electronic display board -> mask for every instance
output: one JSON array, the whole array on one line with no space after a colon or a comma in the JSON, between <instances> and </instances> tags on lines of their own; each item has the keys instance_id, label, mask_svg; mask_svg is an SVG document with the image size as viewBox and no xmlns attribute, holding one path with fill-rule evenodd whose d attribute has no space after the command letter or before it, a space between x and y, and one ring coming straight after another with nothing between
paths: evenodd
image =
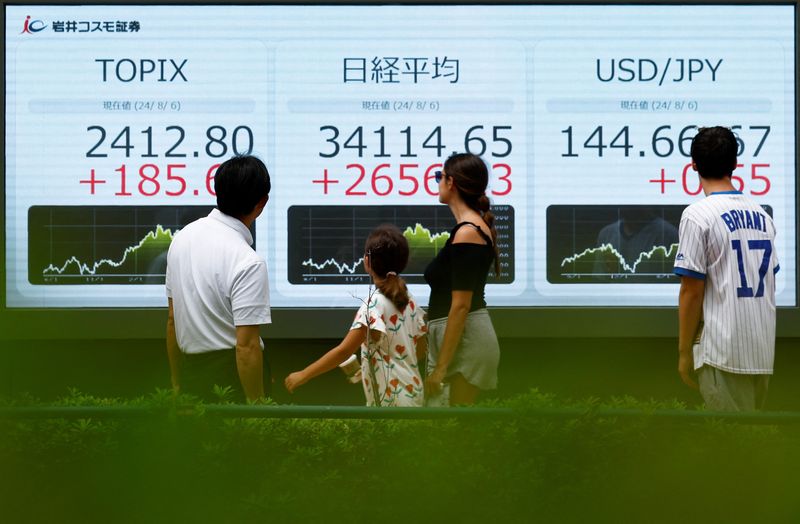
<instances>
[{"instance_id":1,"label":"electronic display board","mask_svg":"<svg viewBox=\"0 0 800 524\"><path fill-rule=\"evenodd\" d=\"M736 131L740 149L734 184L769 210L778 231L777 305L796 306L797 200L795 96L795 5L425 5L79 6L5 5L5 302L7 308L148 308L165 306L165 254L173 234L214 207L213 178L217 165L234 154L254 154L266 163L274 184L267 207L255 225L255 248L268 262L272 305L279 308L352 307L369 283L363 269L363 242L377 223L395 222L409 240L413 254L406 275L413 292L426 304L428 292L421 273L444 242L454 222L447 208L438 202L434 173L451 153L467 151L481 155L490 169L489 195L497 218L501 268L485 289L490 307L675 306L679 281L672 273L681 209L704 196L687 155L698 126L725 125Z\"/></svg>"}]
</instances>

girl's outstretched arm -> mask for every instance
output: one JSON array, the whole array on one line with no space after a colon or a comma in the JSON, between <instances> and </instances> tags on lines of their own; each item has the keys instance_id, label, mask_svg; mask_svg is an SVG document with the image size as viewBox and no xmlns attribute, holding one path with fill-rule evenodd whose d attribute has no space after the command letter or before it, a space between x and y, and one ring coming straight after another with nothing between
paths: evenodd
<instances>
[{"instance_id":1,"label":"girl's outstretched arm","mask_svg":"<svg viewBox=\"0 0 800 524\"><path fill-rule=\"evenodd\" d=\"M367 327L362 325L360 328L350 330L341 342L335 347L330 350L324 355L301 371L294 372L287 376L284 382L286 389L291 393L298 387L318 376L335 368L344 361L351 355L357 351L360 346L366 339Z\"/></svg>"}]
</instances>

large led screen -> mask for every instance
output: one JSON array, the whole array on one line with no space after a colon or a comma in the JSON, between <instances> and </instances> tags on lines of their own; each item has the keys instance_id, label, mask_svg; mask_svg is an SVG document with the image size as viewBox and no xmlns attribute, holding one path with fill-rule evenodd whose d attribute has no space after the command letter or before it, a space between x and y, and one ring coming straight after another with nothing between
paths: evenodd
<instances>
[{"instance_id":1,"label":"large led screen","mask_svg":"<svg viewBox=\"0 0 800 524\"><path fill-rule=\"evenodd\" d=\"M490 306L675 306L679 280L672 274L681 210L704 196L689 160L689 145L699 126L731 126L739 139L739 165L732 181L773 216L778 232L777 304L796 305L795 5L367 6L64 6L18 5L5 7L5 301L8 308L164 307L165 255L173 234L214 207L213 177L219 163L236 154L255 154L267 164L274 185L266 211L255 223L255 249L268 260L272 304L277 307L353 307L369 283L363 267L363 243L370 229L384 221L398 224L411 245L412 259L405 274L415 295L427 303L424 267L446 240L454 221L447 207L438 202L434 173L451 153L467 151L481 155L491 170L489 196L497 216L500 272L490 278L486 293Z\"/></svg>"}]
</instances>

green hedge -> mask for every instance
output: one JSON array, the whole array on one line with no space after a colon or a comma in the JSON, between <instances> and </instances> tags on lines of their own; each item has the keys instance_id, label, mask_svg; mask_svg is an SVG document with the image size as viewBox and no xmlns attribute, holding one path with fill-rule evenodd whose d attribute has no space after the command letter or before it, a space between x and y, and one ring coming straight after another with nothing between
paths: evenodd
<instances>
[{"instance_id":1,"label":"green hedge","mask_svg":"<svg viewBox=\"0 0 800 524\"><path fill-rule=\"evenodd\" d=\"M224 419L204 415L201 404L190 414L170 412L171 396L163 391L135 400L99 399L74 391L58 404L66 406L135 406L164 408L164 415L144 418L94 419L0 420L0 519L4 522L641 522L800 522L800 430L794 426L747 426L717 421L695 422L647 416L615 419L592 414L593 408L684 409L679 405L621 399L602 404L594 400L564 403L537 391L492 405L518 409L514 418L403 420ZM586 407L588 415L569 419L538 416L537 409L565 407Z\"/></svg>"}]
</instances>

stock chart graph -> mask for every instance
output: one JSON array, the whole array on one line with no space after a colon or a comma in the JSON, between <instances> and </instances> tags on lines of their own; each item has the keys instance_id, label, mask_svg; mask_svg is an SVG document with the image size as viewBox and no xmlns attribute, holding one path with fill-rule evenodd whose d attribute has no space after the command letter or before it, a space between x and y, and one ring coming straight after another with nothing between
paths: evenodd
<instances>
[{"instance_id":1,"label":"stock chart graph","mask_svg":"<svg viewBox=\"0 0 800 524\"><path fill-rule=\"evenodd\" d=\"M571 206L550 206L547 211L547 276L550 283L676 283L677 279L672 270L678 246L678 226L684 206L654 206L632 205L627 206L597 205Z\"/></svg>"},{"instance_id":2,"label":"stock chart graph","mask_svg":"<svg viewBox=\"0 0 800 524\"><path fill-rule=\"evenodd\" d=\"M293 284L326 284L369 283L369 278L363 266L364 246L367 236L377 225L388 223L396 225L409 242L409 263L402 276L410 283L424 283L423 273L426 266L445 245L455 224L454 218L446 206L294 206L289 208L289 233L288 237L289 271L288 280ZM500 278L495 282L508 283L513 282L513 209L509 206L496 206L493 210L497 216L498 226L498 246L503 254Z\"/></svg>"},{"instance_id":3,"label":"stock chart graph","mask_svg":"<svg viewBox=\"0 0 800 524\"><path fill-rule=\"evenodd\" d=\"M165 280L166 254L174 234L185 225L209 213L210 206L34 206L29 209L29 258L28 275L30 283L41 285L87 284L163 284Z\"/></svg>"}]
</instances>

